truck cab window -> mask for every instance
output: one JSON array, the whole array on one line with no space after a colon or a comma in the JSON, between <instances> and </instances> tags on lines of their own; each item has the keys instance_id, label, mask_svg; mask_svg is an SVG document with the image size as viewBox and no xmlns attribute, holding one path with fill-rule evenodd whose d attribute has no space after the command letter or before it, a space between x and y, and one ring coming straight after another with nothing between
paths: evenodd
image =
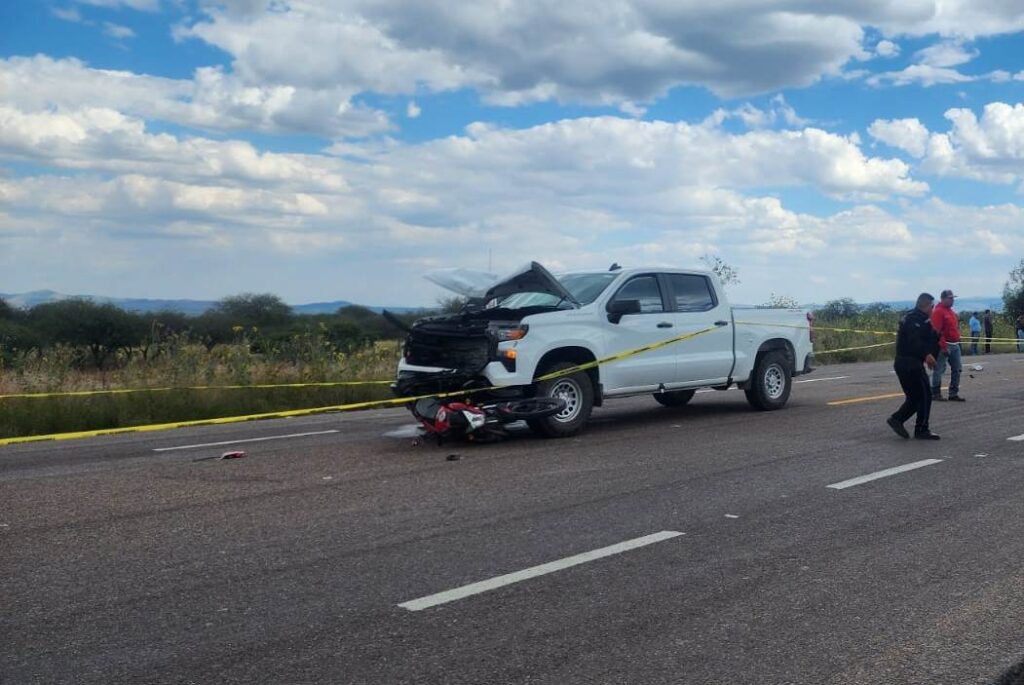
<instances>
[{"instance_id":1,"label":"truck cab window","mask_svg":"<svg viewBox=\"0 0 1024 685\"><path fill-rule=\"evenodd\" d=\"M664 311L661 293L657 279L654 275L644 275L631 279L615 295L614 300L639 300L641 313L655 313Z\"/></svg>"},{"instance_id":2,"label":"truck cab window","mask_svg":"<svg viewBox=\"0 0 1024 685\"><path fill-rule=\"evenodd\" d=\"M707 278L699 275L681 274L667 274L676 310L680 312L702 312L711 310L717 305Z\"/></svg>"}]
</instances>

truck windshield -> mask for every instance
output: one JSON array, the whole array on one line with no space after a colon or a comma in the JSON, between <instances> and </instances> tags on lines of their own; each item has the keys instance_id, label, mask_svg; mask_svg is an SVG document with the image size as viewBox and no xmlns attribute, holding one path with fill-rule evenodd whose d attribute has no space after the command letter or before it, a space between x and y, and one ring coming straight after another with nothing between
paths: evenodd
<instances>
[{"instance_id":1,"label":"truck windshield","mask_svg":"<svg viewBox=\"0 0 1024 685\"><path fill-rule=\"evenodd\" d=\"M599 272L597 273L581 273L569 274L557 277L559 281L582 306L593 302L618 275L614 272ZM535 292L533 293L518 293L505 298L495 305L509 310L530 307L558 306L571 307L571 303L561 301L558 296L548 293Z\"/></svg>"}]
</instances>

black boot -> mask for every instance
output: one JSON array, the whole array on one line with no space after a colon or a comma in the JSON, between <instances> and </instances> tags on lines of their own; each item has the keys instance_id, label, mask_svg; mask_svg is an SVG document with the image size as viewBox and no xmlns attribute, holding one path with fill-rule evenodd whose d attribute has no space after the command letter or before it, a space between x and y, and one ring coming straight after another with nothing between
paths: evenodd
<instances>
[{"instance_id":1,"label":"black boot","mask_svg":"<svg viewBox=\"0 0 1024 685\"><path fill-rule=\"evenodd\" d=\"M940 440L940 436L931 432L929 429L925 428L923 429L916 429L915 431L914 438L920 440Z\"/></svg>"},{"instance_id":2,"label":"black boot","mask_svg":"<svg viewBox=\"0 0 1024 685\"><path fill-rule=\"evenodd\" d=\"M889 426L896 434L905 439L909 439L910 435L902 423L894 416L890 416L886 421Z\"/></svg>"}]
</instances>

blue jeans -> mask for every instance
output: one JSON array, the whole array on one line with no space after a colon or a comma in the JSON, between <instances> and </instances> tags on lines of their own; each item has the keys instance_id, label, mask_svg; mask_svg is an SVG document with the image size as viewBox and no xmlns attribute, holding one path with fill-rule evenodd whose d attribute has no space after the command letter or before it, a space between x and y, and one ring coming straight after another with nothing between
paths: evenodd
<instances>
[{"instance_id":1,"label":"blue jeans","mask_svg":"<svg viewBox=\"0 0 1024 685\"><path fill-rule=\"evenodd\" d=\"M979 355L979 344L981 333L980 329L977 331L971 331L971 342L970 355Z\"/></svg>"},{"instance_id":2,"label":"blue jeans","mask_svg":"<svg viewBox=\"0 0 1024 685\"><path fill-rule=\"evenodd\" d=\"M1017 345L1018 352L1024 353L1024 328L1017 330L1017 336L1018 340Z\"/></svg>"},{"instance_id":3,"label":"blue jeans","mask_svg":"<svg viewBox=\"0 0 1024 685\"><path fill-rule=\"evenodd\" d=\"M960 344L949 343L945 352L941 352L932 375L932 396L940 396L942 379L948 362L951 372L951 377L948 393L949 397L956 397L959 393L959 387L962 365Z\"/></svg>"}]
</instances>

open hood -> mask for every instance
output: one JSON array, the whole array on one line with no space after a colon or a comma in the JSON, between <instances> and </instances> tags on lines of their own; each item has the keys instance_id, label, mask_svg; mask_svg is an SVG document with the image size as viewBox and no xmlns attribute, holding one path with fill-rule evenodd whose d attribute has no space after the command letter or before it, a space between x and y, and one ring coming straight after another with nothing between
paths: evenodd
<instances>
[{"instance_id":1,"label":"open hood","mask_svg":"<svg viewBox=\"0 0 1024 685\"><path fill-rule=\"evenodd\" d=\"M490 273L461 269L448 269L431 272L425 275L427 279L436 284L466 297L483 299L485 301L504 298L517 293L547 293L579 306L578 302L550 272L537 262L531 262L503 278L499 279Z\"/></svg>"},{"instance_id":2,"label":"open hood","mask_svg":"<svg viewBox=\"0 0 1024 685\"><path fill-rule=\"evenodd\" d=\"M487 272L458 268L450 268L432 271L424 275L426 279L446 289L468 298L482 298L490 287L498 281L498 276Z\"/></svg>"}]
</instances>

